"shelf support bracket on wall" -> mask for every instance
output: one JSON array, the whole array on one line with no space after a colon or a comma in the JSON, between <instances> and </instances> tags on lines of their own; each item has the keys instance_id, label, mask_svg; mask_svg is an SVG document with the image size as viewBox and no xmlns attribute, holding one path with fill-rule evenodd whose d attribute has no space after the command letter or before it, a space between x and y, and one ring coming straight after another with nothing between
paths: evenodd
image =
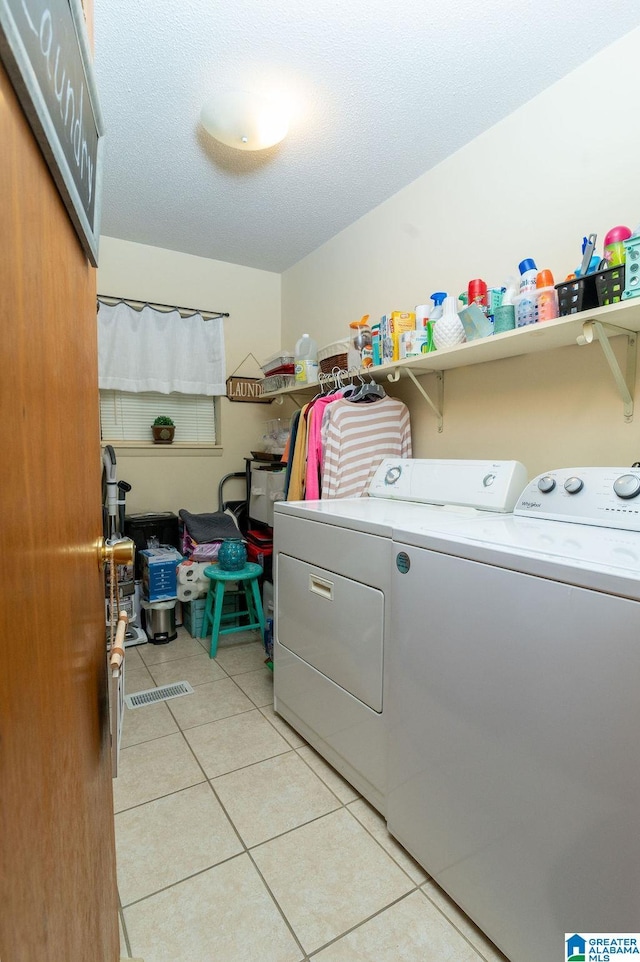
<instances>
[{"instance_id":1,"label":"shelf support bracket on wall","mask_svg":"<svg viewBox=\"0 0 640 962\"><path fill-rule=\"evenodd\" d=\"M286 395L298 409L302 408L304 402L299 401L297 397L292 393ZM282 406L284 402L284 398L281 394L272 398L272 399L275 404Z\"/></svg>"},{"instance_id":2,"label":"shelf support bracket on wall","mask_svg":"<svg viewBox=\"0 0 640 962\"><path fill-rule=\"evenodd\" d=\"M583 334L576 339L580 345L592 343L594 330L611 371L623 403L624 419L628 424L633 420L634 406L634 392L636 372L636 335L627 330L603 323L597 320L593 320L583 323ZM626 363L626 371L623 373L609 341L610 337L624 335L627 340Z\"/></svg>"},{"instance_id":3,"label":"shelf support bracket on wall","mask_svg":"<svg viewBox=\"0 0 640 962\"><path fill-rule=\"evenodd\" d=\"M434 372L436 376L437 398L436 403L432 400L414 374L412 370L404 367L404 371L414 384L434 413L437 420L437 429L438 433L443 433L443 404L444 382L444 374L440 371ZM389 382L397 382L400 377L400 371L397 367L393 373L386 376Z\"/></svg>"}]
</instances>

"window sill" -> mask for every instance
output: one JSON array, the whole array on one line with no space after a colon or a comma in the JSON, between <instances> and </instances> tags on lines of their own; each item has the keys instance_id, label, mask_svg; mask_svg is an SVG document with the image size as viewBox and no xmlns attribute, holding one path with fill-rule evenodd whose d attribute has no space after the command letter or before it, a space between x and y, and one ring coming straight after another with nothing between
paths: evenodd
<instances>
[{"instance_id":1,"label":"window sill","mask_svg":"<svg viewBox=\"0 0 640 962\"><path fill-rule=\"evenodd\" d=\"M117 452L121 452L123 456L142 457L220 457L224 454L222 446L193 442L174 442L170 444L158 444L151 441L111 441L103 438L101 445L111 444Z\"/></svg>"}]
</instances>

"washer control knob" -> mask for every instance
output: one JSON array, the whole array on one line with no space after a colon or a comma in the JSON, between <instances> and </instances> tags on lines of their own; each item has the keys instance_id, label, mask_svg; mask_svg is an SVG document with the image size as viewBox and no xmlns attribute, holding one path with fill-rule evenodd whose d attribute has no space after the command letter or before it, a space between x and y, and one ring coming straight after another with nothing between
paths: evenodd
<instances>
[{"instance_id":1,"label":"washer control knob","mask_svg":"<svg viewBox=\"0 0 640 962\"><path fill-rule=\"evenodd\" d=\"M483 485L486 487L490 487L494 482L497 476L493 473L488 473L483 479Z\"/></svg>"},{"instance_id":2,"label":"washer control knob","mask_svg":"<svg viewBox=\"0 0 640 962\"><path fill-rule=\"evenodd\" d=\"M555 479L548 475L540 478L538 482L538 487L540 491L544 494L549 493L555 489L556 485Z\"/></svg>"},{"instance_id":3,"label":"washer control knob","mask_svg":"<svg viewBox=\"0 0 640 962\"><path fill-rule=\"evenodd\" d=\"M582 490L584 486L584 482L579 478L574 476L567 479L564 484L564 488L568 494L576 494Z\"/></svg>"},{"instance_id":4,"label":"washer control knob","mask_svg":"<svg viewBox=\"0 0 640 962\"><path fill-rule=\"evenodd\" d=\"M396 484L400 477L402 473L402 468L399 466L394 466L389 468L385 476L384 483L388 486Z\"/></svg>"},{"instance_id":5,"label":"washer control knob","mask_svg":"<svg viewBox=\"0 0 640 962\"><path fill-rule=\"evenodd\" d=\"M616 479L613 485L614 493L623 499L631 499L637 496L640 492L640 478L635 475L629 474L625 474Z\"/></svg>"}]
</instances>

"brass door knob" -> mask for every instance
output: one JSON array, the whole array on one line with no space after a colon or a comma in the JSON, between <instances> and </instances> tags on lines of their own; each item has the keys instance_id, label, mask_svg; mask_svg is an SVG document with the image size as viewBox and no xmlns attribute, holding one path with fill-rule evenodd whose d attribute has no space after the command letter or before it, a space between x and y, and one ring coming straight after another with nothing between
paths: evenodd
<instances>
[{"instance_id":1,"label":"brass door knob","mask_svg":"<svg viewBox=\"0 0 640 962\"><path fill-rule=\"evenodd\" d=\"M104 538L100 538L97 547L98 561L99 567L112 560L115 564L122 565L134 565L135 545L131 539L126 538L111 542L106 541Z\"/></svg>"}]
</instances>

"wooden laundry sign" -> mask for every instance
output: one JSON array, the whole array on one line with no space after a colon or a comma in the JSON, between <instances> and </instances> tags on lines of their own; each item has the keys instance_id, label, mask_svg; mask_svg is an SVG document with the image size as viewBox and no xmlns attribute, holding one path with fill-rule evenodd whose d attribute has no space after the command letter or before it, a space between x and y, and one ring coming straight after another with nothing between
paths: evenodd
<instances>
[{"instance_id":1,"label":"wooden laundry sign","mask_svg":"<svg viewBox=\"0 0 640 962\"><path fill-rule=\"evenodd\" d=\"M271 403L272 398L264 397L262 395L261 379L257 378L238 376L231 376L226 380L227 396L231 401L236 401L256 403Z\"/></svg>"},{"instance_id":2,"label":"wooden laundry sign","mask_svg":"<svg viewBox=\"0 0 640 962\"><path fill-rule=\"evenodd\" d=\"M98 242L100 231L103 129L82 7L80 0L0 0L0 60L5 67L80 240L91 263L97 267Z\"/></svg>"}]
</instances>

